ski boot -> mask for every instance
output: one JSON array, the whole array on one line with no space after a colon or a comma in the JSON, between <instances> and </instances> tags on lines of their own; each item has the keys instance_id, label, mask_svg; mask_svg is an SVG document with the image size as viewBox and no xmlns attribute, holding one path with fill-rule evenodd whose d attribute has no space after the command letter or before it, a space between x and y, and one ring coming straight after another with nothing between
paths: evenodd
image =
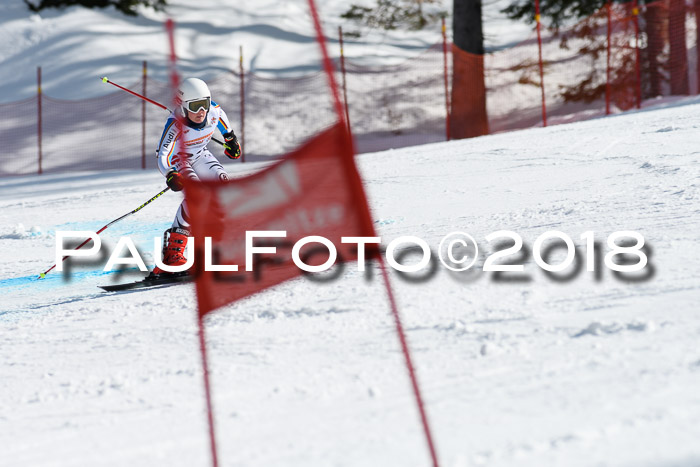
<instances>
[{"instance_id":1,"label":"ski boot","mask_svg":"<svg viewBox=\"0 0 700 467\"><path fill-rule=\"evenodd\" d=\"M187 260L184 255L184 251L190 234L188 230L182 228L172 227L164 232L163 264L170 266L179 266L185 264ZM155 276L172 275L184 275L188 272L171 273L156 266L147 278L154 278Z\"/></svg>"}]
</instances>

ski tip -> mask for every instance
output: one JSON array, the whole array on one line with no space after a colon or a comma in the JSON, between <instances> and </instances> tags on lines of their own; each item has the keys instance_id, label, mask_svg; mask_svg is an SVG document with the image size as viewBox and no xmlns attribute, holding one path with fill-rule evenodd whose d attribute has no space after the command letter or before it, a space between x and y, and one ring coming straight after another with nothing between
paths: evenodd
<instances>
[{"instance_id":1,"label":"ski tip","mask_svg":"<svg viewBox=\"0 0 700 467\"><path fill-rule=\"evenodd\" d=\"M38 279L42 279L46 277L46 274L44 273L40 273Z\"/></svg>"},{"instance_id":2,"label":"ski tip","mask_svg":"<svg viewBox=\"0 0 700 467\"><path fill-rule=\"evenodd\" d=\"M101 78L103 83L108 83L108 81L109 81L107 77L106 76L102 78Z\"/></svg>"}]
</instances>

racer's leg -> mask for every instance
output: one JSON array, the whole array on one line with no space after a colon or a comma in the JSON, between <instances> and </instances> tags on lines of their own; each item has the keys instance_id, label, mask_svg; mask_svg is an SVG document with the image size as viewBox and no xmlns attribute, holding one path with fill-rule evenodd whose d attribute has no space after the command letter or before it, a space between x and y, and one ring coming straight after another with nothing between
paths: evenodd
<instances>
[{"instance_id":1,"label":"racer's leg","mask_svg":"<svg viewBox=\"0 0 700 467\"><path fill-rule=\"evenodd\" d=\"M188 159L186 167L182 166L187 172L189 177L202 180L215 180L228 181L229 177L222 165L207 149L198 154ZM190 221L186 201L183 200L178 210L173 223L173 227L181 228L190 230ZM215 214L217 210L213 206Z\"/></svg>"}]
</instances>

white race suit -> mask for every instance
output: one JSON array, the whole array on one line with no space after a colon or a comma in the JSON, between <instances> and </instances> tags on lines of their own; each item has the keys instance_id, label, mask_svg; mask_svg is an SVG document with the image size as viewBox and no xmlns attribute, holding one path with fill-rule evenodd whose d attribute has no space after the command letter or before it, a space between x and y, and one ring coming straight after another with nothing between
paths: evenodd
<instances>
[{"instance_id":1,"label":"white race suit","mask_svg":"<svg viewBox=\"0 0 700 467\"><path fill-rule=\"evenodd\" d=\"M176 122L176 115L171 113L166 123L157 151L158 167L161 173L165 175L174 168L185 177L196 180L201 179L212 179L229 180L228 176L221 164L210 152L207 147L217 128L223 134L230 132L230 124L225 113L213 100L205 120L202 124L196 125L183 118L183 137L181 142ZM189 230L190 224L186 201L182 201L173 222L173 227L182 228Z\"/></svg>"}]
</instances>

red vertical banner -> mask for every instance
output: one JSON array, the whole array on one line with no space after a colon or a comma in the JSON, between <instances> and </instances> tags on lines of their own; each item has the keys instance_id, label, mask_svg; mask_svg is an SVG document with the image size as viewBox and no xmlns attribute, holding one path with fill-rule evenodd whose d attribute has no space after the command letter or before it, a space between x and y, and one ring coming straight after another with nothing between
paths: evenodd
<instances>
[{"instance_id":1,"label":"red vertical banner","mask_svg":"<svg viewBox=\"0 0 700 467\"><path fill-rule=\"evenodd\" d=\"M611 60L612 46L611 42L612 30L612 19L611 17L612 13L610 0L608 0L606 4L607 22L607 35L606 46L607 50L606 67L606 84L605 101L606 109L605 111L606 115L610 115L611 111Z\"/></svg>"},{"instance_id":2,"label":"red vertical banner","mask_svg":"<svg viewBox=\"0 0 700 467\"><path fill-rule=\"evenodd\" d=\"M142 169L146 170L146 101L142 99ZM147 95L147 62L143 60L142 73L142 94L145 98Z\"/></svg>"},{"instance_id":3,"label":"red vertical banner","mask_svg":"<svg viewBox=\"0 0 700 467\"><path fill-rule=\"evenodd\" d=\"M38 159L38 174L42 174L43 171L42 166L42 139L43 135L42 124L42 80L41 67L37 67L37 129Z\"/></svg>"},{"instance_id":4,"label":"red vertical banner","mask_svg":"<svg viewBox=\"0 0 700 467\"><path fill-rule=\"evenodd\" d=\"M240 135L241 159L241 163L245 163L245 77L243 61L243 50L242 45L239 48L239 52L240 58L239 63L240 85L240 114L241 130Z\"/></svg>"},{"instance_id":5,"label":"red vertical banner","mask_svg":"<svg viewBox=\"0 0 700 467\"><path fill-rule=\"evenodd\" d=\"M443 63L444 83L445 95L446 117L446 138L448 142L451 138L450 129L450 112L449 89L448 66L448 52L446 28L446 21L443 16L442 21L443 54Z\"/></svg>"},{"instance_id":6,"label":"red vertical banner","mask_svg":"<svg viewBox=\"0 0 700 467\"><path fill-rule=\"evenodd\" d=\"M344 49L344 42L343 37L342 26L338 27L340 50L340 59L342 79L342 84L344 104L346 122L347 124L348 132L352 135L351 125L350 121L347 94L347 83L345 62Z\"/></svg>"},{"instance_id":7,"label":"red vertical banner","mask_svg":"<svg viewBox=\"0 0 700 467\"><path fill-rule=\"evenodd\" d=\"M545 91L544 74L543 53L542 49L541 26L540 0L535 0L535 15L537 35L538 45L538 58L541 89L541 107L543 127L547 127L546 95Z\"/></svg>"}]
</instances>

